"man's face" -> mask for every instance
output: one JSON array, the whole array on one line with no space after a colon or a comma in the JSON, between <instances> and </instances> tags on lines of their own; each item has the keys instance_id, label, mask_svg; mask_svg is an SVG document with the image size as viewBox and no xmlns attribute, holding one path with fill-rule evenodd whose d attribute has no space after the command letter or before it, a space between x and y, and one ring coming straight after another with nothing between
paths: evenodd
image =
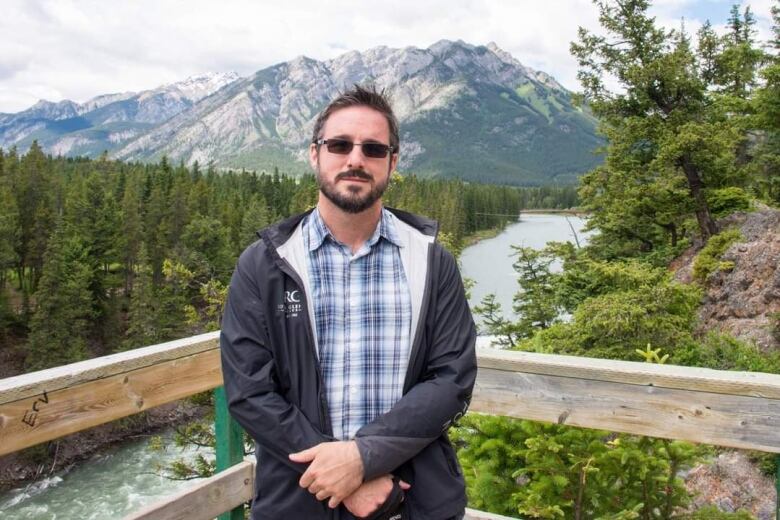
<instances>
[{"instance_id":1,"label":"man's face","mask_svg":"<svg viewBox=\"0 0 780 520\"><path fill-rule=\"evenodd\" d=\"M318 184L322 195L339 208L350 213L358 213L372 207L380 198L388 185L390 174L395 167L398 159L398 154L389 154L383 158L373 158L365 156L361 146L355 145L348 154L338 154L329 152L326 145L321 145L318 149L313 143L310 147L310 163L315 170ZM322 139L340 139L356 143L377 143L389 145L389 126L384 116L379 112L366 106L355 106L338 110L332 113L325 123L322 134Z\"/></svg>"}]
</instances>

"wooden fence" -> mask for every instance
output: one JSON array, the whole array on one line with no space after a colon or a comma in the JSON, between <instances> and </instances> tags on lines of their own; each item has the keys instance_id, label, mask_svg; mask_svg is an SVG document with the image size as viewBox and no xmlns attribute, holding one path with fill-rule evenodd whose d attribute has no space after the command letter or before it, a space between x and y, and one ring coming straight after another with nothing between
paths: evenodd
<instances>
[{"instance_id":1,"label":"wooden fence","mask_svg":"<svg viewBox=\"0 0 780 520\"><path fill-rule=\"evenodd\" d=\"M470 411L651 436L780 453L780 375L740 372L486 349L478 350L479 372ZM215 332L51 369L0 380L0 456L129 415L203 391L216 389L217 474L188 489L126 517L134 519L210 519L220 514L220 519L243 519L242 505L253 497L253 463L242 460L241 430L228 414L223 392L217 331Z\"/></svg>"}]
</instances>

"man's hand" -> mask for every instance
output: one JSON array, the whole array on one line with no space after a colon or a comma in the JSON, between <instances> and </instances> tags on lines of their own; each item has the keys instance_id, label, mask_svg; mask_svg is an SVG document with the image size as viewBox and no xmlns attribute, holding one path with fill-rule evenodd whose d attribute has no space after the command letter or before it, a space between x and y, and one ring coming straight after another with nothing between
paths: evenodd
<instances>
[{"instance_id":1,"label":"man's hand","mask_svg":"<svg viewBox=\"0 0 780 520\"><path fill-rule=\"evenodd\" d=\"M290 460L300 463L312 462L299 480L300 487L307 488L319 500L330 499L327 505L331 508L335 508L347 497L361 486L363 479L363 462L355 441L338 441L321 443L309 449L289 455Z\"/></svg>"},{"instance_id":2,"label":"man's hand","mask_svg":"<svg viewBox=\"0 0 780 520\"><path fill-rule=\"evenodd\" d=\"M392 489L392 477L389 475L385 475L364 483L351 495L344 499L344 506L355 516L359 518L366 517L375 512L388 498ZM412 486L401 480L399 484L403 490L407 490Z\"/></svg>"}]
</instances>

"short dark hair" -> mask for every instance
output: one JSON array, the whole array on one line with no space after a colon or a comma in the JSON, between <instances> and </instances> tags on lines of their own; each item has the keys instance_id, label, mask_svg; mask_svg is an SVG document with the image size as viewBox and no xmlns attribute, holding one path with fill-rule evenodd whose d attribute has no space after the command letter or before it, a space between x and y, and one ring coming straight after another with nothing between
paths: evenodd
<instances>
[{"instance_id":1,"label":"short dark hair","mask_svg":"<svg viewBox=\"0 0 780 520\"><path fill-rule=\"evenodd\" d=\"M389 128L389 144L393 149L393 153L397 153L400 143L398 121L394 114L385 90L378 91L374 85L362 86L356 83L352 89L343 92L326 107L318 116L314 126L312 141L314 144L320 137L325 123L332 113L338 110L354 106L366 106L379 112L386 118Z\"/></svg>"}]
</instances>

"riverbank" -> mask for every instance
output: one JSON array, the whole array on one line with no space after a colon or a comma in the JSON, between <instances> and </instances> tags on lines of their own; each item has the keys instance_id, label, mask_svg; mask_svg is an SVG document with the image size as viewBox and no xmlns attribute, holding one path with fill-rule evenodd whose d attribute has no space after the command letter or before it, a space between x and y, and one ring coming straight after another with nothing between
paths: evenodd
<instances>
[{"instance_id":1,"label":"riverbank","mask_svg":"<svg viewBox=\"0 0 780 520\"><path fill-rule=\"evenodd\" d=\"M206 416L209 407L194 404L188 399L156 407L147 411L77 433L15 453L0 457L0 492L5 492L49 476L61 471L71 469L76 465L100 453L141 437L152 436L172 427L183 425Z\"/></svg>"},{"instance_id":2,"label":"riverbank","mask_svg":"<svg viewBox=\"0 0 780 520\"><path fill-rule=\"evenodd\" d=\"M587 217L588 213L577 208L570 208L568 209L525 209L520 212L518 220L506 223L504 226L496 227L477 231L464 237L462 244L463 249L475 245L484 240L495 238L505 231L507 226L517 222L522 221L522 215L540 215L549 214L567 216L571 216L579 218Z\"/></svg>"},{"instance_id":3,"label":"riverbank","mask_svg":"<svg viewBox=\"0 0 780 520\"><path fill-rule=\"evenodd\" d=\"M576 216L582 218L588 216L587 212L577 208L571 208L567 209L527 209L521 210L520 215L525 214L550 214L567 215Z\"/></svg>"},{"instance_id":4,"label":"riverbank","mask_svg":"<svg viewBox=\"0 0 780 520\"><path fill-rule=\"evenodd\" d=\"M504 231L505 227L497 227L478 231L467 236L463 238L463 248L469 247L474 245L478 243L483 240L494 238Z\"/></svg>"}]
</instances>

